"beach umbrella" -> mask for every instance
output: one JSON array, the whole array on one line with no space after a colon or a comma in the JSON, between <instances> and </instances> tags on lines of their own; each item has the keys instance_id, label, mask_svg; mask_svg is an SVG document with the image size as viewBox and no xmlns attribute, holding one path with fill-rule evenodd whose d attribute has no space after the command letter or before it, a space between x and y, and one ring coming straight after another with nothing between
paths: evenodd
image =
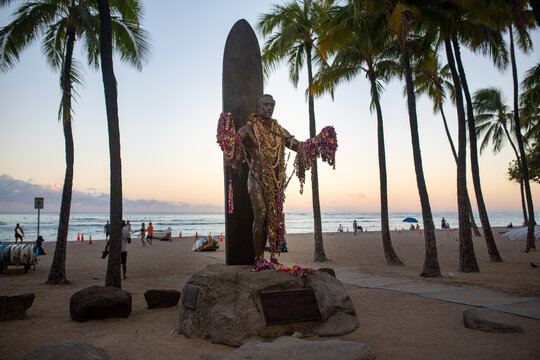
<instances>
[{"instance_id":1,"label":"beach umbrella","mask_svg":"<svg viewBox=\"0 0 540 360\"><path fill-rule=\"evenodd\" d=\"M418 223L418 220L414 218L410 217L408 217L404 219L403 222L412 223Z\"/></svg>"}]
</instances>

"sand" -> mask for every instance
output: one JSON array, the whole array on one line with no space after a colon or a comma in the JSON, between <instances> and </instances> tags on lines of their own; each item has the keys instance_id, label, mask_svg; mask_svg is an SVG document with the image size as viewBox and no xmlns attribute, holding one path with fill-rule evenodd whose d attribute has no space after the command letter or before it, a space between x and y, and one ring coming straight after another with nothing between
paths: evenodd
<instances>
[{"instance_id":1,"label":"sand","mask_svg":"<svg viewBox=\"0 0 540 360\"><path fill-rule=\"evenodd\" d=\"M85 287L104 284L106 261L100 258L105 242L93 240L93 244L73 242L68 243L66 271L70 284L59 286L46 285L46 281L54 250L54 243L44 243L47 255L41 257L36 269L24 274L22 268L10 267L7 273L0 275L0 295L14 295L32 292L37 296L33 305L27 312L27 319L0 323L0 359L13 359L43 345L75 341L85 341L105 349L112 359L194 359L200 354L210 352L231 352L233 348L199 339L188 339L176 333L178 325L178 307L148 310L144 298L144 291L151 289L174 289L181 290L191 275L210 264L223 262L224 246L214 253L195 253L191 251L194 238L173 238L173 242L155 241L153 247L142 247L137 239L129 246L127 278L121 286L132 294L133 308L129 318L91 321L81 323L71 320L69 314L69 300L72 294ZM339 338L367 343L374 348L380 359L538 359L540 352L540 321L515 315L508 315L526 331L521 334L499 334L482 332L464 328L461 314L469 306L418 297L414 295L384 290L367 289L344 285L353 302L361 325L357 330ZM315 267L344 268L364 273L419 279L424 259L424 238L416 231L403 231L401 235L392 231L393 246L406 266L386 266L379 233L324 233L324 246L329 262L313 263L313 234L287 235L289 252L281 255L280 262ZM443 276L426 280L440 283L470 286L498 291L515 296L540 297L540 268L531 268L530 262L540 265L540 251L522 252L526 242L501 240L499 232L504 229L494 229L497 244L504 263L490 263L483 238L474 238L476 254L481 273L466 274L458 271L458 242L456 233L437 232L438 254Z\"/></svg>"}]
</instances>

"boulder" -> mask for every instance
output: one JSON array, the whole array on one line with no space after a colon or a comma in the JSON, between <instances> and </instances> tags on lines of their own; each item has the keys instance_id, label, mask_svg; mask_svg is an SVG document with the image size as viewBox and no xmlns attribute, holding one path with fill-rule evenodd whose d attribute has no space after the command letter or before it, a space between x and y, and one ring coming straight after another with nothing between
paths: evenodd
<instances>
[{"instance_id":1,"label":"boulder","mask_svg":"<svg viewBox=\"0 0 540 360\"><path fill-rule=\"evenodd\" d=\"M302 336L339 336L354 331L359 325L353 303L339 280L325 273L319 273L301 278L271 270L251 272L251 266L228 266L220 264L213 264L192 276L182 292L182 305L186 294L186 288L193 285L199 289L194 309L180 305L178 333L190 338L199 338L208 339L215 343L238 347L250 339L272 339L297 333ZM264 292L309 289L313 289L321 316L320 320L284 323L270 325L266 324L259 298L259 293Z\"/></svg>"},{"instance_id":2,"label":"boulder","mask_svg":"<svg viewBox=\"0 0 540 360\"><path fill-rule=\"evenodd\" d=\"M17 360L71 360L75 359L80 360L108 360L110 359L107 353L101 348L95 347L85 342L75 342L71 343L57 344L41 347L36 349L30 353L17 358Z\"/></svg>"},{"instance_id":3,"label":"boulder","mask_svg":"<svg viewBox=\"0 0 540 360\"><path fill-rule=\"evenodd\" d=\"M332 268L319 268L318 270L319 272L323 272L328 274L334 277L336 277L335 272Z\"/></svg>"},{"instance_id":4,"label":"boulder","mask_svg":"<svg viewBox=\"0 0 540 360\"><path fill-rule=\"evenodd\" d=\"M463 317L464 327L487 332L504 333L522 333L524 332L521 326L515 322L508 316L493 310L478 308L471 308L463 311Z\"/></svg>"},{"instance_id":5,"label":"boulder","mask_svg":"<svg viewBox=\"0 0 540 360\"><path fill-rule=\"evenodd\" d=\"M263 360L286 359L319 360L317 359L334 360L372 360L376 358L376 354L369 345L362 343L350 341L335 340L319 341L309 341L291 337L281 337L270 343L247 343L232 352L225 354L213 353L200 355L196 360L231 360L254 359Z\"/></svg>"},{"instance_id":6,"label":"boulder","mask_svg":"<svg viewBox=\"0 0 540 360\"><path fill-rule=\"evenodd\" d=\"M116 318L126 318L130 315L132 307L132 298L129 292L114 287L96 286L92 286L81 290L72 295L70 302L70 314L72 319L78 321L82 322L95 319Z\"/></svg>"},{"instance_id":7,"label":"boulder","mask_svg":"<svg viewBox=\"0 0 540 360\"><path fill-rule=\"evenodd\" d=\"M6 321L18 319L26 319L26 310L31 307L35 298L35 293L28 293L20 295L12 296L0 296L0 321Z\"/></svg>"},{"instance_id":8,"label":"boulder","mask_svg":"<svg viewBox=\"0 0 540 360\"><path fill-rule=\"evenodd\" d=\"M181 293L176 290L147 290L144 295L149 309L156 308L161 308L172 307L177 305L179 301Z\"/></svg>"}]
</instances>

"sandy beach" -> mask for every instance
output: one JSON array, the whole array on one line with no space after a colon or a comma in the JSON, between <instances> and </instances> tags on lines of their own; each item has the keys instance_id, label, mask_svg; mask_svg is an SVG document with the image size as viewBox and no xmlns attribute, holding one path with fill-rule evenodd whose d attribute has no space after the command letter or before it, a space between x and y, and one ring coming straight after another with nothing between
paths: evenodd
<instances>
[{"instance_id":1,"label":"sandy beach","mask_svg":"<svg viewBox=\"0 0 540 360\"><path fill-rule=\"evenodd\" d=\"M84 341L105 349L112 359L194 359L200 354L210 352L232 352L234 348L199 339L188 339L176 333L178 325L178 307L148 310L144 298L144 291L151 289L175 289L181 291L189 277L209 264L222 263L224 256L224 244L217 252L195 253L191 251L194 237L155 242L152 247L142 247L137 238L129 245L127 278L121 286L132 294L133 306L130 318L91 321L80 323L69 319L69 300L72 294L85 287L104 284L106 260L101 259L104 240L94 240L93 244L74 242L68 244L66 271L71 284L63 286L47 286L46 282L54 251L54 242L44 244L47 255L41 257L36 269L25 275L22 268L10 267L0 278L0 295L15 295L32 292L36 295L33 306L27 311L27 319L0 323L1 359L13 359L41 346L63 342ZM489 333L463 328L462 312L471 306L423 298L410 294L344 285L353 301L361 326L352 333L339 338L367 343L376 351L379 359L538 359L540 352L540 320L513 315L507 315L524 328L524 333L505 334ZM352 232L324 234L324 246L329 262L313 263L313 234L291 234L287 236L289 252L281 255L280 262L317 268L324 267L347 269L364 273L415 279L419 279L424 259L424 238L416 231L392 232L392 242L397 253L406 266L387 266L383 254L380 232L359 233L356 237ZM455 231L447 236L446 231L437 231L438 255L443 277L422 280L433 282L493 290L515 296L540 297L540 268L532 268L530 262L540 265L540 251L523 252L526 242L502 240L499 233L502 229L494 229L497 244L504 263L490 263L483 237L474 238L475 248L480 273L459 273L458 268L459 247Z\"/></svg>"}]
</instances>

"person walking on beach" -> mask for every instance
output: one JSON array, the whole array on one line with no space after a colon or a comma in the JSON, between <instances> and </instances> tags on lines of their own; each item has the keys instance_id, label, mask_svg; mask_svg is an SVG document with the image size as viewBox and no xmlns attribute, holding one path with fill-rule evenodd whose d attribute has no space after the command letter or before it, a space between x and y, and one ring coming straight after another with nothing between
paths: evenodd
<instances>
[{"instance_id":1,"label":"person walking on beach","mask_svg":"<svg viewBox=\"0 0 540 360\"><path fill-rule=\"evenodd\" d=\"M143 247L146 246L145 239L144 241L146 231L145 227L145 223L142 223L142 225L140 231L140 236L141 242Z\"/></svg>"},{"instance_id":2,"label":"person walking on beach","mask_svg":"<svg viewBox=\"0 0 540 360\"><path fill-rule=\"evenodd\" d=\"M25 237L24 232L22 228L19 223L17 223L15 229L14 228L15 234L15 243L17 243L19 238L21 241L22 244L23 242L23 238Z\"/></svg>"},{"instance_id":3,"label":"person walking on beach","mask_svg":"<svg viewBox=\"0 0 540 360\"><path fill-rule=\"evenodd\" d=\"M152 246L153 232L153 227L152 222L149 222L149 225L147 229L147 239L146 237L147 243L151 246Z\"/></svg>"},{"instance_id":4,"label":"person walking on beach","mask_svg":"<svg viewBox=\"0 0 540 360\"><path fill-rule=\"evenodd\" d=\"M356 236L357 232L357 222L355 219L353 222L354 235Z\"/></svg>"},{"instance_id":5,"label":"person walking on beach","mask_svg":"<svg viewBox=\"0 0 540 360\"><path fill-rule=\"evenodd\" d=\"M106 241L110 240L109 239L111 227L110 229L110 223L108 219L107 222L105 226L104 227L104 232L106 236Z\"/></svg>"},{"instance_id":6,"label":"person walking on beach","mask_svg":"<svg viewBox=\"0 0 540 360\"><path fill-rule=\"evenodd\" d=\"M121 257L121 262L123 274L123 279L126 279L127 265L127 244L132 242L131 241L131 234L129 229L125 221L122 221L122 236Z\"/></svg>"}]
</instances>

